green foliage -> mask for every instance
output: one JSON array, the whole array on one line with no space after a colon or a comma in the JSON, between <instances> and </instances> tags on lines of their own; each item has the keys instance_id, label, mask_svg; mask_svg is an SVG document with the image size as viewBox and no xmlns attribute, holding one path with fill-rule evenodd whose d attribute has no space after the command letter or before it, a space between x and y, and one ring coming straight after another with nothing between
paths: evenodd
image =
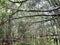
<instances>
[{"instance_id":1,"label":"green foliage","mask_svg":"<svg viewBox=\"0 0 60 45\"><path fill-rule=\"evenodd\" d=\"M0 38L3 38L4 36L4 31L0 29Z\"/></svg>"},{"instance_id":2,"label":"green foliage","mask_svg":"<svg viewBox=\"0 0 60 45\"><path fill-rule=\"evenodd\" d=\"M6 6L5 1L6 0L0 0L0 6L5 7Z\"/></svg>"}]
</instances>

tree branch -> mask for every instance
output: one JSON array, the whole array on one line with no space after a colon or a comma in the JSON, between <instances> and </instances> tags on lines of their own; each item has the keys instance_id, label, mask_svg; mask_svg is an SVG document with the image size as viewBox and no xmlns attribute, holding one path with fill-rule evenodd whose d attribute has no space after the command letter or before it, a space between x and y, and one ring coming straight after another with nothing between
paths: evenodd
<instances>
[{"instance_id":1,"label":"tree branch","mask_svg":"<svg viewBox=\"0 0 60 45\"><path fill-rule=\"evenodd\" d=\"M17 1L15 2L10 0L10 2L15 3L22 3L27 1L28 0L22 1Z\"/></svg>"},{"instance_id":2,"label":"tree branch","mask_svg":"<svg viewBox=\"0 0 60 45\"><path fill-rule=\"evenodd\" d=\"M48 10L24 10L22 9L17 11L19 11L30 12L50 12L60 9L60 6L56 6L58 7ZM7 9L11 9L13 8L9 8ZM14 9L12 10L16 10L18 9Z\"/></svg>"},{"instance_id":3,"label":"tree branch","mask_svg":"<svg viewBox=\"0 0 60 45\"><path fill-rule=\"evenodd\" d=\"M40 23L49 21L53 20L58 19L57 17L53 18L52 18L44 20L32 22L31 21L31 25L36 23ZM59 18L59 19L60 19L60 18Z\"/></svg>"},{"instance_id":4,"label":"tree branch","mask_svg":"<svg viewBox=\"0 0 60 45\"><path fill-rule=\"evenodd\" d=\"M53 9L49 10L18 10L20 11L31 12L49 12L54 11L60 9L60 6Z\"/></svg>"},{"instance_id":5,"label":"tree branch","mask_svg":"<svg viewBox=\"0 0 60 45\"><path fill-rule=\"evenodd\" d=\"M42 15L36 15L24 16L19 17L10 19L12 20L17 19L26 18L37 17L41 16L39 17L44 16L60 16L60 14L56 14L50 15L40 14Z\"/></svg>"},{"instance_id":6,"label":"tree branch","mask_svg":"<svg viewBox=\"0 0 60 45\"><path fill-rule=\"evenodd\" d=\"M56 15L37 15L25 16L14 18L10 18L10 20L18 19L25 18L35 17L42 16L57 16L57 13ZM44 20L43 21L31 22L33 23L37 23L41 22L46 21L46 22L50 20L54 20L55 18L50 19ZM7 19L7 20L0 24L0 26L6 23L6 21L7 23L9 19ZM60 14L59 15L60 17ZM57 17L56 18L57 19Z\"/></svg>"}]
</instances>

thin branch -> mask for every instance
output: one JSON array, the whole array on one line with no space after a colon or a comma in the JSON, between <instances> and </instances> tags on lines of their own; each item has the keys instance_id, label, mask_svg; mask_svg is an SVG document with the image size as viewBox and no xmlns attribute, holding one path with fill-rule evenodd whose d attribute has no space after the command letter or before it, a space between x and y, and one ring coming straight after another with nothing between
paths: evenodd
<instances>
[{"instance_id":1,"label":"thin branch","mask_svg":"<svg viewBox=\"0 0 60 45\"><path fill-rule=\"evenodd\" d=\"M50 12L60 9L60 6L58 6L52 9L46 10L30 10L26 9L28 10L24 10L22 9L17 11L19 11L30 12ZM11 9L13 8L9 8L7 9ZM12 10L16 10L18 9L14 9Z\"/></svg>"},{"instance_id":2,"label":"thin branch","mask_svg":"<svg viewBox=\"0 0 60 45\"><path fill-rule=\"evenodd\" d=\"M49 10L18 10L20 11L31 12L49 12L54 11L60 9L60 6L53 9Z\"/></svg>"},{"instance_id":3,"label":"thin branch","mask_svg":"<svg viewBox=\"0 0 60 45\"><path fill-rule=\"evenodd\" d=\"M23 16L23 17L11 18L10 20L18 19L25 18L35 17L39 16L43 16L44 15L33 15L31 16ZM46 22L50 20L54 20L55 18L53 18L51 19L44 20L42 21L32 22L33 25L33 23L37 23L41 22L46 21ZM9 19L7 19L7 20L0 24L0 26L6 23L6 21L7 23ZM54 15L53 16L56 16L58 15ZM47 15L46 15L45 16L49 16ZM51 15L49 15L51 16L53 15ZM60 15L60 14L59 13L59 15ZM56 18L57 19L57 17Z\"/></svg>"},{"instance_id":4,"label":"thin branch","mask_svg":"<svg viewBox=\"0 0 60 45\"><path fill-rule=\"evenodd\" d=\"M17 1L15 2L10 0L10 2L15 3L22 3L27 1L28 0L22 1Z\"/></svg>"},{"instance_id":5,"label":"thin branch","mask_svg":"<svg viewBox=\"0 0 60 45\"><path fill-rule=\"evenodd\" d=\"M29 26L31 26L32 24L42 23L42 22L48 22L48 21L52 21L52 20L58 19L57 17L51 18L50 19L46 19L47 20L33 21L33 22L27 22L30 23ZM60 19L60 18L59 19Z\"/></svg>"},{"instance_id":6,"label":"thin branch","mask_svg":"<svg viewBox=\"0 0 60 45\"><path fill-rule=\"evenodd\" d=\"M11 20L17 19L26 18L37 17L41 16L39 17L44 16L60 16L60 14L56 14L50 15L40 14L42 15L36 15L24 16L13 18Z\"/></svg>"},{"instance_id":7,"label":"thin branch","mask_svg":"<svg viewBox=\"0 0 60 45\"><path fill-rule=\"evenodd\" d=\"M51 19L41 20L41 21L35 21L35 22L31 22L31 26L32 24L36 24L37 23L47 22L52 20L59 19L56 17L55 18L50 18ZM59 18L60 19L60 18Z\"/></svg>"}]
</instances>

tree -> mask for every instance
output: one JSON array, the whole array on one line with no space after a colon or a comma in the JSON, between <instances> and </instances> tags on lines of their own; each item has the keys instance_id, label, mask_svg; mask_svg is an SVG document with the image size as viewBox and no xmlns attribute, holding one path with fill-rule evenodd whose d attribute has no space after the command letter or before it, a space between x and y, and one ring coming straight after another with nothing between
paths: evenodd
<instances>
[{"instance_id":1,"label":"tree","mask_svg":"<svg viewBox=\"0 0 60 45\"><path fill-rule=\"evenodd\" d=\"M26 45L24 44L29 45L25 43L27 42L32 44L28 44L31 45L36 45L36 44L40 45L39 41L40 43L41 41L41 44L47 44L47 40L48 41L50 41L48 43L53 42L49 39L52 39L52 37L55 41L57 45L58 45L59 36L60 32L59 34L60 30L59 32L60 28L60 22L59 24L60 20L59 22L60 18L59 17L60 13L60 9L59 11L60 7L60 2L59 4L60 0L13 0L15 1L11 0L0 0L0 28L1 26L0 30L1 30L3 31L0 31L1 35L2 38L3 36L4 40L7 39L7 40L6 44L9 45L14 45L9 43L11 42L12 43L15 41L11 40L15 38L16 42L18 40L19 42L20 39L21 37L23 42L22 45ZM58 36L58 38L56 38L57 34ZM45 37L44 38L44 39L41 38ZM43 41L45 43L42 43ZM16 38L17 36L17 40ZM50 44L52 45L52 43ZM51 35L51 38L50 37ZM55 36L55 39L54 37ZM18 39L19 37L19 40ZM32 42L34 43L31 43Z\"/></svg>"}]
</instances>

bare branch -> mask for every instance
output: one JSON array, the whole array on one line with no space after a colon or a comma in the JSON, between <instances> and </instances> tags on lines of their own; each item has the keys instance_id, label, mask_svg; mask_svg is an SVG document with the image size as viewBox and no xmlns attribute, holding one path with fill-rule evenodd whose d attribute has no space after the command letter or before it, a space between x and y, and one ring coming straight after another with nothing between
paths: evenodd
<instances>
[{"instance_id":1,"label":"bare branch","mask_svg":"<svg viewBox=\"0 0 60 45\"><path fill-rule=\"evenodd\" d=\"M56 14L50 15L40 14L42 15L36 15L24 16L19 17L15 18L11 18L12 20L16 19L25 18L37 17L41 16L39 17L44 16L60 16L60 14Z\"/></svg>"},{"instance_id":2,"label":"bare branch","mask_svg":"<svg viewBox=\"0 0 60 45\"><path fill-rule=\"evenodd\" d=\"M36 23L45 22L53 20L58 19L57 17L53 18L52 18L44 20L39 21L31 22L32 24Z\"/></svg>"},{"instance_id":3,"label":"bare branch","mask_svg":"<svg viewBox=\"0 0 60 45\"><path fill-rule=\"evenodd\" d=\"M14 18L10 18L10 20L18 19L25 18L35 17L39 16L60 16L60 14L55 14L57 15L37 15L25 16ZM55 18L50 19L44 20L43 21L31 22L33 23L37 23L41 22L46 21L46 22L50 20L54 20ZM7 20L0 24L0 26L6 23L6 21L7 23L9 19L7 19ZM57 19L57 17L56 18Z\"/></svg>"},{"instance_id":4,"label":"bare branch","mask_svg":"<svg viewBox=\"0 0 60 45\"><path fill-rule=\"evenodd\" d=\"M20 11L31 12L49 12L54 11L60 9L60 6L53 9L49 10L18 10Z\"/></svg>"},{"instance_id":5,"label":"bare branch","mask_svg":"<svg viewBox=\"0 0 60 45\"><path fill-rule=\"evenodd\" d=\"M22 1L17 1L15 2L10 0L10 2L15 3L22 3L27 1L28 0Z\"/></svg>"},{"instance_id":6,"label":"bare branch","mask_svg":"<svg viewBox=\"0 0 60 45\"><path fill-rule=\"evenodd\" d=\"M28 10L24 9L26 10L20 9L22 10L19 9L18 11L30 12L50 12L60 9L60 6L58 6L52 9L46 10L30 10L26 9ZM17 10L17 9L8 8L8 9Z\"/></svg>"}]
</instances>

